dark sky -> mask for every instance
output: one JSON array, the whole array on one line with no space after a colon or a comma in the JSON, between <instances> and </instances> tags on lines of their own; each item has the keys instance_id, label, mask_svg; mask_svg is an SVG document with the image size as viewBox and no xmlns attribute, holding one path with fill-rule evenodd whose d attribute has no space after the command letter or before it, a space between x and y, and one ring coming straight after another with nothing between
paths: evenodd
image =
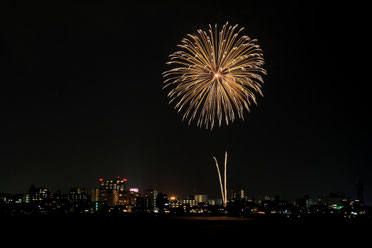
<instances>
[{"instance_id":1,"label":"dark sky","mask_svg":"<svg viewBox=\"0 0 372 248\"><path fill-rule=\"evenodd\" d=\"M97 179L120 176L128 178L129 187L152 188L184 196L195 193L205 193L211 196L220 196L216 170L212 156L216 156L222 161L225 149L229 152L229 188L244 188L249 196L280 194L281 198L292 199L306 195L319 196L338 191L344 192L352 198L356 197L356 182L364 180L366 200L372 204L371 134L369 81L364 76L363 57L367 57L365 37L369 31L365 7L345 5L325 6L313 1L309 4L285 4L267 5L246 1L245 5L235 4L203 4L176 2L165 4L131 6L124 2L120 5L34 5L29 2L25 4L2 3L0 10L1 60L0 75L1 85L0 112L0 192L26 192L31 183L65 191L74 186L98 187ZM168 103L166 92L162 90L162 72L168 68L165 63L182 38L200 28L206 29L209 23L223 25L226 21L245 27L244 34L257 39L263 50L268 74L264 78L263 97L258 97L258 105L245 115L245 120L210 131L187 125Z\"/></svg>"}]
</instances>

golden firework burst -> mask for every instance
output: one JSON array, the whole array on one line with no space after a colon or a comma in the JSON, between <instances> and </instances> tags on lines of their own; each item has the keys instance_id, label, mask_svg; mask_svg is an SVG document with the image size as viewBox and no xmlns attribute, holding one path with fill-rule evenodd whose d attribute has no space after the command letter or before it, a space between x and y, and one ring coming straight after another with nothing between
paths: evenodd
<instances>
[{"instance_id":1,"label":"golden firework burst","mask_svg":"<svg viewBox=\"0 0 372 248\"><path fill-rule=\"evenodd\" d=\"M181 49L171 54L168 65L175 65L172 69L168 70L163 73L164 81L164 85L163 89L169 87L168 97L170 98L170 103L177 102L174 107L179 112L185 108L183 120L188 119L189 126L193 120L197 118L197 126L212 129L217 118L220 127L224 118L226 125L235 120L236 116L243 120L244 108L248 111L252 102L257 104L256 100L255 93L262 95L261 87L263 83L262 74L266 76L266 71L262 68L264 61L261 48L257 44L257 40L241 34L244 28L237 29L238 25L231 26L227 22L219 32L216 24L214 30L210 24L208 32L199 29L195 35L188 34L181 42L178 46Z\"/></svg>"}]
</instances>

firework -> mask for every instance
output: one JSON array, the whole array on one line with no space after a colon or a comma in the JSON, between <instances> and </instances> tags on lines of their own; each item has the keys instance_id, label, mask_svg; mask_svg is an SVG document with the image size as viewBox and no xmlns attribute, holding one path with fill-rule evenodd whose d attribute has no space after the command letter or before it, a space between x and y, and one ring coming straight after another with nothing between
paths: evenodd
<instances>
[{"instance_id":1,"label":"firework","mask_svg":"<svg viewBox=\"0 0 372 248\"><path fill-rule=\"evenodd\" d=\"M211 130L217 121L219 126L225 121L226 125L238 118L244 120L243 114L245 110L249 111L252 103L257 104L255 94L262 95L261 87L263 83L262 75L266 75L266 71L262 67L264 63L262 51L257 44L257 40L241 34L244 28L237 29L238 25L230 26L226 23L219 32L216 24L213 29L210 24L208 32L197 30L197 34L193 35L189 34L181 42L178 46L180 50L169 55L170 61L166 63L174 67L164 72L164 87L169 89L168 97L170 98L170 103L175 102L175 109L179 112L184 111L183 120L188 120L189 126L195 118L198 127L204 127Z\"/></svg>"},{"instance_id":2,"label":"firework","mask_svg":"<svg viewBox=\"0 0 372 248\"><path fill-rule=\"evenodd\" d=\"M215 162L217 168L217 172L218 174L221 191L222 199L224 207L226 208L227 204L227 150L225 153L224 170L224 182L222 182L221 174L220 171L218 162L216 158L214 157L212 158L216 161Z\"/></svg>"}]
</instances>

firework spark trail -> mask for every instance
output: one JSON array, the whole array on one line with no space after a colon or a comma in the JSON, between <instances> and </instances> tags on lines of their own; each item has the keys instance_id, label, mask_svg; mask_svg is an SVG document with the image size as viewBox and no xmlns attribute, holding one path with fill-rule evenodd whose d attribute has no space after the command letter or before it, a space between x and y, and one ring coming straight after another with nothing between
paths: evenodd
<instances>
[{"instance_id":1,"label":"firework spark trail","mask_svg":"<svg viewBox=\"0 0 372 248\"><path fill-rule=\"evenodd\" d=\"M224 186L223 186L220 172L218 162L216 158L214 156L213 158L215 161L217 169L217 171L219 179L221 191L222 199L223 203L225 203L225 199Z\"/></svg>"},{"instance_id":2,"label":"firework spark trail","mask_svg":"<svg viewBox=\"0 0 372 248\"><path fill-rule=\"evenodd\" d=\"M197 118L197 126L212 129L215 123L216 118L220 127L225 120L226 126L237 118L243 119L244 109L250 111L249 107L252 103L256 104L255 92L262 96L261 87L263 83L262 75L266 75L266 71L262 67L264 63L262 51L258 45L256 39L251 39L247 36L239 34L245 29L243 28L237 29L238 25L230 26L226 23L219 32L216 24L213 29L210 24L208 33L199 29L196 36L189 34L181 42L178 46L181 49L171 54L168 64L176 67L163 73L164 81L164 88L170 88L168 95L170 99L170 103L176 102L175 107L179 113L184 109L183 120L188 119L189 126L193 120Z\"/></svg>"},{"instance_id":3,"label":"firework spark trail","mask_svg":"<svg viewBox=\"0 0 372 248\"><path fill-rule=\"evenodd\" d=\"M227 202L227 152L225 152L224 170L224 191L225 195L224 199L225 199L224 205L226 208Z\"/></svg>"},{"instance_id":4,"label":"firework spark trail","mask_svg":"<svg viewBox=\"0 0 372 248\"><path fill-rule=\"evenodd\" d=\"M215 159L215 165L216 163L217 170L220 186L222 198L223 204L226 209L228 196L227 193L227 150L225 153L224 170L224 179L223 177L224 182L222 182L222 179L220 171L218 162L216 158L217 157L213 157L214 161Z\"/></svg>"}]
</instances>

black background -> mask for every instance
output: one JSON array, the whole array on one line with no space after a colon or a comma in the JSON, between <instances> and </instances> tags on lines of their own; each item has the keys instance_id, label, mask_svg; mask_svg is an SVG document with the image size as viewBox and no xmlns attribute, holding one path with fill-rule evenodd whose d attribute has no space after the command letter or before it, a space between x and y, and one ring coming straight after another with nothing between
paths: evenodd
<instances>
[{"instance_id":1,"label":"black background","mask_svg":"<svg viewBox=\"0 0 372 248\"><path fill-rule=\"evenodd\" d=\"M98 178L127 177L129 186L142 189L153 188L182 196L203 192L213 197L219 196L216 171L212 155L222 161L225 149L229 152L229 188L244 188L249 196L277 195L290 200L307 194L319 196L338 191L345 192L352 198L356 197L356 182L364 180L367 203L372 203L372 176L370 152L371 139L370 102L369 89L367 43L366 38L368 34L366 6L349 4L325 5L313 1L307 4L280 3L269 5L250 1L220 4L213 2L200 3L178 2L130 5L126 3L94 5L55 3L45 4L1 2L0 113L0 192L26 192L31 184L67 191L71 187L98 187ZM259 97L257 106L241 121L209 131L198 129L194 124L189 127L167 102L166 91L162 91L162 72L169 68L164 64L182 38L200 28L207 29L209 24L223 25L226 21L245 27L244 34L257 39L263 50L268 74L263 88L264 98Z\"/></svg>"}]
</instances>

